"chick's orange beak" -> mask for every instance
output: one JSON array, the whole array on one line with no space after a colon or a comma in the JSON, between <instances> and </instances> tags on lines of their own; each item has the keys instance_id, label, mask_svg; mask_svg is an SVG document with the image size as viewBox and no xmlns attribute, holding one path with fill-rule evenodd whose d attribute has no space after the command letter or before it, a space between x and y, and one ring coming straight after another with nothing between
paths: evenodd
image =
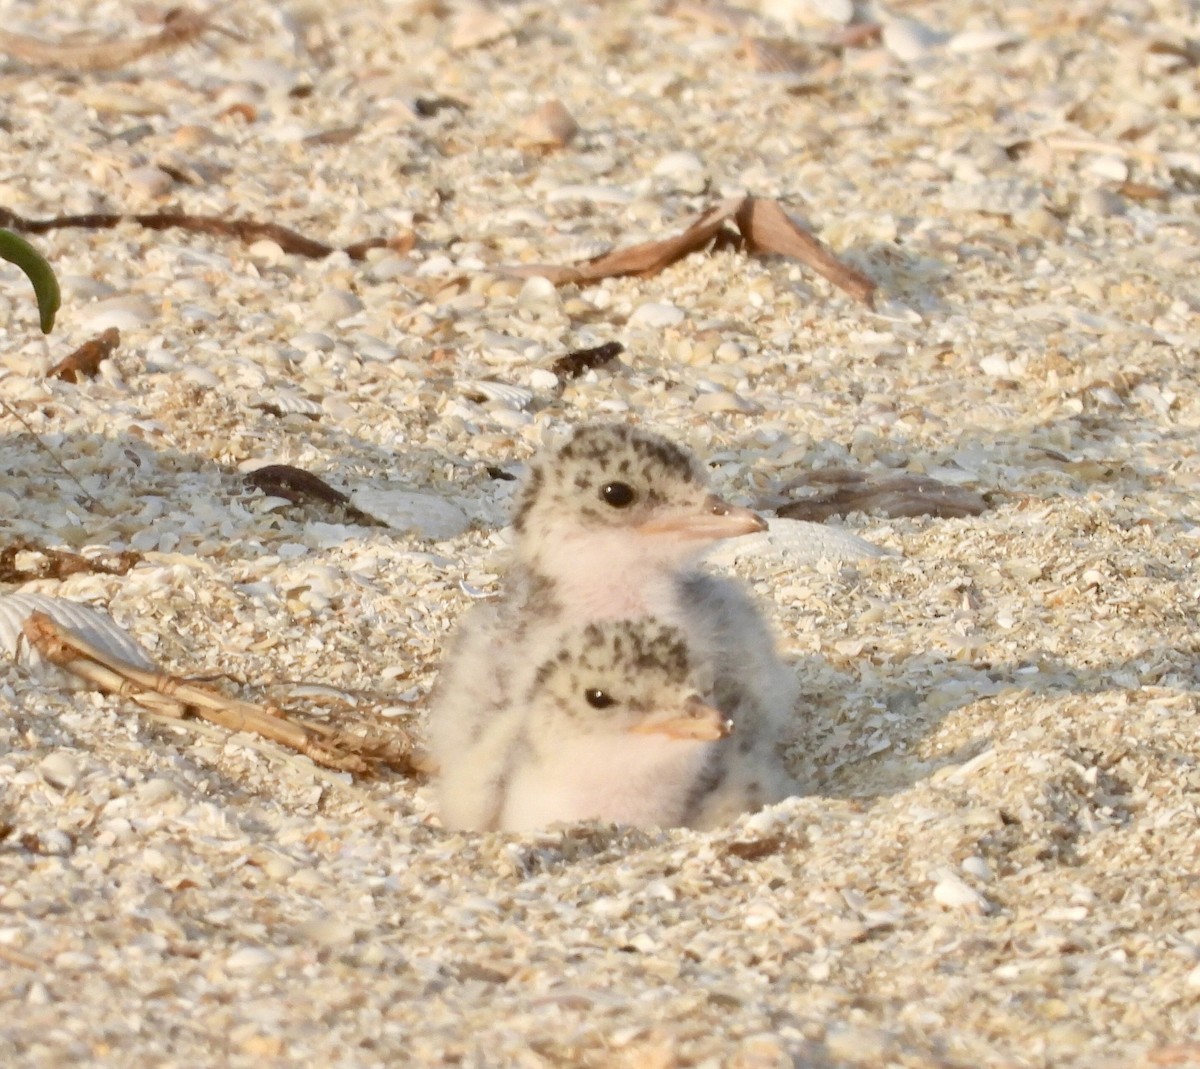
<instances>
[{"instance_id":1,"label":"chick's orange beak","mask_svg":"<svg viewBox=\"0 0 1200 1069\"><path fill-rule=\"evenodd\" d=\"M683 713L652 718L630 730L637 734L660 734L672 739L699 741L713 741L727 736L733 729L732 722L719 710L707 704L696 695L687 698Z\"/></svg>"},{"instance_id":2,"label":"chick's orange beak","mask_svg":"<svg viewBox=\"0 0 1200 1069\"><path fill-rule=\"evenodd\" d=\"M715 494L709 494L700 510L679 512L668 516L647 521L636 529L644 535L670 534L686 540L713 541L761 532L767 529L767 521L751 509L730 505Z\"/></svg>"}]
</instances>

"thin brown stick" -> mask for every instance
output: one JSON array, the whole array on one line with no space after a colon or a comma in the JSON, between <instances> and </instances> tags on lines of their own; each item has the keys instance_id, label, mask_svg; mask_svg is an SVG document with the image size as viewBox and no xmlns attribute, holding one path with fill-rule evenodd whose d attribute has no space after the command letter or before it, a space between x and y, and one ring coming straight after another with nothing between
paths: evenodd
<instances>
[{"instance_id":1,"label":"thin brown stick","mask_svg":"<svg viewBox=\"0 0 1200 1069\"><path fill-rule=\"evenodd\" d=\"M41 220L27 219L7 209L0 208L0 226L23 233L42 234L62 228L109 229L128 221L155 230L178 228L193 232L237 239L248 244L264 239L276 242L284 252L315 259L324 258L339 250L335 247L307 237L287 227L273 223L178 212L130 213L97 213L58 216ZM394 240L380 237L352 243L343 249L352 260L362 261L371 248L393 247Z\"/></svg>"},{"instance_id":2,"label":"thin brown stick","mask_svg":"<svg viewBox=\"0 0 1200 1069\"><path fill-rule=\"evenodd\" d=\"M113 39L88 41L72 44L50 41L32 36L0 31L0 51L35 66L56 67L78 71L112 71L151 54L176 50L198 39L211 30L234 36L231 32L212 25L213 12L203 13L181 9L174 9L166 15L162 28L156 33L146 37L129 40Z\"/></svg>"}]
</instances>

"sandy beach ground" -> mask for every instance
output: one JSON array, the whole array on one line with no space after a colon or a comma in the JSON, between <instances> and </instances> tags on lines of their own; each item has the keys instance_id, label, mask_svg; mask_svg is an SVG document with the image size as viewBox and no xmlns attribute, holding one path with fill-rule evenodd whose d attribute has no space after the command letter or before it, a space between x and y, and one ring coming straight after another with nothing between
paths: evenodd
<instances>
[{"instance_id":1,"label":"sandy beach ground","mask_svg":"<svg viewBox=\"0 0 1200 1069\"><path fill-rule=\"evenodd\" d=\"M59 328L43 340L24 276L0 270L0 549L16 543L142 557L133 570L7 585L104 606L165 667L241 693L420 737L425 700L457 617L499 581L512 476L546 438L583 419L629 420L655 427L705 456L720 493L773 514L812 470L921 475L987 495L981 515L901 517L859 512L829 522L887 552L812 554L795 523L777 522L775 542L725 547L712 563L751 584L804 688L789 755L810 792L714 833L577 826L526 837L448 834L438 826L428 782L397 773L352 778L249 735L143 717L131 704L0 665L0 1062L7 1067L377 1066L548 1067L1168 1067L1200 1065L1200 743L1197 739L1200 440L1198 13L1182 2L912 2L848 13L832 0L777 0L747 9L681 2L251 3L220 9L221 34L100 71L57 70L13 55L0 61L0 207L32 219L91 212L195 214L278 224L338 249L383 237L364 257L299 255L272 238L143 227L61 228L33 238L64 284ZM739 193L777 199L879 288L871 309L793 260L718 246L650 275L559 287L508 276L506 266L570 262L681 231L696 213ZM148 37L163 10L144 5L2 1L0 26L52 42ZM316 473L385 526L246 488L245 473L276 462ZM75 347L115 325L122 341L95 378L70 384L45 373ZM616 340L620 359L571 380L552 369L564 353Z\"/></svg>"}]
</instances>

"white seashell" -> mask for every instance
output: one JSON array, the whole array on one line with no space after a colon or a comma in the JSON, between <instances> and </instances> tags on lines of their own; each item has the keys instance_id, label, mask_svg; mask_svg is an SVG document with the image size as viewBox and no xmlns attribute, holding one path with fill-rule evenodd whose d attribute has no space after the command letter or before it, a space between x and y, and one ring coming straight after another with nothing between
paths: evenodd
<instances>
[{"instance_id":1,"label":"white seashell","mask_svg":"<svg viewBox=\"0 0 1200 1069\"><path fill-rule=\"evenodd\" d=\"M99 333L114 326L122 331L135 331L159 319L159 309L152 301L141 295L127 294L100 301L82 311L77 320L82 330Z\"/></svg>"},{"instance_id":2,"label":"white seashell","mask_svg":"<svg viewBox=\"0 0 1200 1069\"><path fill-rule=\"evenodd\" d=\"M48 755L37 765L44 780L52 786L60 790L70 790L76 785L81 777L81 771L77 762L69 753L59 750Z\"/></svg>"},{"instance_id":3,"label":"white seashell","mask_svg":"<svg viewBox=\"0 0 1200 1069\"><path fill-rule=\"evenodd\" d=\"M334 915L325 915L302 924L299 929L308 943L323 947L338 947L350 945L356 938L357 930L351 922Z\"/></svg>"},{"instance_id":4,"label":"white seashell","mask_svg":"<svg viewBox=\"0 0 1200 1069\"><path fill-rule=\"evenodd\" d=\"M88 86L79 95L79 102L101 113L141 116L160 114L165 108L160 101L148 99L144 96L123 90L111 84Z\"/></svg>"},{"instance_id":5,"label":"white seashell","mask_svg":"<svg viewBox=\"0 0 1200 1069\"><path fill-rule=\"evenodd\" d=\"M333 338L321 332L310 331L299 334L291 339L291 344L302 351L311 351L330 352L335 348L336 344Z\"/></svg>"},{"instance_id":6,"label":"white seashell","mask_svg":"<svg viewBox=\"0 0 1200 1069\"><path fill-rule=\"evenodd\" d=\"M147 670L157 670L156 666L141 646L104 611L85 604L47 595L28 593L0 595L0 654L36 676L53 678L55 682L73 689L89 689L86 683L46 662L23 634L23 625L32 612L39 611L45 613L59 625L74 632L108 656Z\"/></svg>"},{"instance_id":7,"label":"white seashell","mask_svg":"<svg viewBox=\"0 0 1200 1069\"><path fill-rule=\"evenodd\" d=\"M324 414L324 409L320 403L293 391L282 389L268 391L252 402L251 407L266 411L276 411L283 415L299 415L316 418Z\"/></svg>"},{"instance_id":8,"label":"white seashell","mask_svg":"<svg viewBox=\"0 0 1200 1069\"><path fill-rule=\"evenodd\" d=\"M294 88L300 80L300 74L292 67L273 60L257 56L250 56L237 63L234 77L239 81L265 89L286 92Z\"/></svg>"},{"instance_id":9,"label":"white seashell","mask_svg":"<svg viewBox=\"0 0 1200 1069\"><path fill-rule=\"evenodd\" d=\"M692 407L694 411L705 413L734 412L745 414L753 414L762 412L761 406L732 392L723 390L702 393L693 403Z\"/></svg>"},{"instance_id":10,"label":"white seashell","mask_svg":"<svg viewBox=\"0 0 1200 1069\"><path fill-rule=\"evenodd\" d=\"M848 24L853 20L855 13L853 0L764 0L760 8L765 16L776 19L788 26L806 25L815 20L832 22L842 25Z\"/></svg>"},{"instance_id":11,"label":"white seashell","mask_svg":"<svg viewBox=\"0 0 1200 1069\"><path fill-rule=\"evenodd\" d=\"M942 870L938 873L939 878L933 890L933 899L947 908L962 909L982 915L988 913L991 907L986 897L970 886L952 871Z\"/></svg>"},{"instance_id":12,"label":"white seashell","mask_svg":"<svg viewBox=\"0 0 1200 1069\"><path fill-rule=\"evenodd\" d=\"M219 389L223 382L211 369L194 364L186 364L179 367L176 372L177 377L183 381L209 389Z\"/></svg>"},{"instance_id":13,"label":"white seashell","mask_svg":"<svg viewBox=\"0 0 1200 1069\"><path fill-rule=\"evenodd\" d=\"M192 325L209 325L218 321L220 316L212 310L195 304L188 303L180 305L178 314L181 322Z\"/></svg>"},{"instance_id":14,"label":"white seashell","mask_svg":"<svg viewBox=\"0 0 1200 1069\"><path fill-rule=\"evenodd\" d=\"M961 865L964 871L985 883L991 882L993 878L993 873L986 860L976 854L964 859Z\"/></svg>"},{"instance_id":15,"label":"white seashell","mask_svg":"<svg viewBox=\"0 0 1200 1069\"><path fill-rule=\"evenodd\" d=\"M529 378L530 386L535 390L551 390L556 389L559 385L559 381L558 376L548 369L539 368L533 370L530 374Z\"/></svg>"},{"instance_id":16,"label":"white seashell","mask_svg":"<svg viewBox=\"0 0 1200 1069\"><path fill-rule=\"evenodd\" d=\"M1115 155L1104 155L1096 157L1089 162L1087 168L1090 172L1101 178L1118 183L1127 181L1130 174L1128 162L1124 159Z\"/></svg>"},{"instance_id":17,"label":"white seashell","mask_svg":"<svg viewBox=\"0 0 1200 1069\"><path fill-rule=\"evenodd\" d=\"M915 62L926 58L945 42L945 36L922 23L912 19L902 18L894 18L885 25L882 32L882 41L885 48L903 62Z\"/></svg>"},{"instance_id":18,"label":"white seashell","mask_svg":"<svg viewBox=\"0 0 1200 1069\"><path fill-rule=\"evenodd\" d=\"M534 397L532 391L512 384L487 380L480 380L461 384L460 391L469 398L481 396L489 401L501 402L511 408L524 409Z\"/></svg>"},{"instance_id":19,"label":"white seashell","mask_svg":"<svg viewBox=\"0 0 1200 1069\"><path fill-rule=\"evenodd\" d=\"M1103 188L1094 188L1084 192L1080 197L1078 204L1078 214L1084 218L1107 218L1122 215L1125 211L1125 204L1121 197L1109 189Z\"/></svg>"},{"instance_id":20,"label":"white seashell","mask_svg":"<svg viewBox=\"0 0 1200 1069\"><path fill-rule=\"evenodd\" d=\"M661 158L652 170L656 177L667 179L674 190L690 193L701 193L707 188L709 180L705 166L699 158L691 152L680 151L671 153Z\"/></svg>"},{"instance_id":21,"label":"white seashell","mask_svg":"<svg viewBox=\"0 0 1200 1069\"><path fill-rule=\"evenodd\" d=\"M555 305L559 304L559 297L558 290L550 280L542 276L534 276L525 281L517 297L517 306L523 308L535 308Z\"/></svg>"},{"instance_id":22,"label":"white seashell","mask_svg":"<svg viewBox=\"0 0 1200 1069\"><path fill-rule=\"evenodd\" d=\"M348 291L337 289L332 289L324 292L317 297L312 305L313 310L324 320L330 322L336 322L354 315L363 309L363 303L358 296Z\"/></svg>"},{"instance_id":23,"label":"white seashell","mask_svg":"<svg viewBox=\"0 0 1200 1069\"><path fill-rule=\"evenodd\" d=\"M987 30L971 30L958 33L949 40L947 47L949 51L964 54L999 50L1019 44L1023 39L1020 34L1000 29L991 29Z\"/></svg>"},{"instance_id":24,"label":"white seashell","mask_svg":"<svg viewBox=\"0 0 1200 1069\"><path fill-rule=\"evenodd\" d=\"M998 354L990 354L979 361L980 370L988 376L1002 378L1013 376L1013 367L1008 359Z\"/></svg>"},{"instance_id":25,"label":"white seashell","mask_svg":"<svg viewBox=\"0 0 1200 1069\"><path fill-rule=\"evenodd\" d=\"M891 1043L889 1033L883 1029L834 1021L830 1023L826 1031L825 1044L829 1056L836 1064L853 1065L881 1064L886 1062Z\"/></svg>"},{"instance_id":26,"label":"white seashell","mask_svg":"<svg viewBox=\"0 0 1200 1069\"><path fill-rule=\"evenodd\" d=\"M505 334L490 330L484 330L478 335L479 339L486 351L507 351L520 354L526 359L534 359L534 350L541 348L539 343L531 339Z\"/></svg>"},{"instance_id":27,"label":"white seashell","mask_svg":"<svg viewBox=\"0 0 1200 1069\"><path fill-rule=\"evenodd\" d=\"M663 328L677 326L685 320L686 314L683 310L671 304L665 303L651 302L640 305L630 316L628 322L629 326L641 326L657 328Z\"/></svg>"},{"instance_id":28,"label":"white seashell","mask_svg":"<svg viewBox=\"0 0 1200 1069\"><path fill-rule=\"evenodd\" d=\"M532 417L527 413L514 409L501 407L490 409L489 414L491 421L496 425L509 430L520 430L532 424Z\"/></svg>"},{"instance_id":29,"label":"white seashell","mask_svg":"<svg viewBox=\"0 0 1200 1069\"><path fill-rule=\"evenodd\" d=\"M265 948L249 946L245 946L231 953L224 961L224 970L227 974L234 975L255 973L274 968L278 959L275 953Z\"/></svg>"},{"instance_id":30,"label":"white seashell","mask_svg":"<svg viewBox=\"0 0 1200 1069\"><path fill-rule=\"evenodd\" d=\"M91 299L105 299L113 296L117 291L112 285L104 281L86 275L70 274L65 274L60 277L60 289L64 299L73 300L77 305Z\"/></svg>"},{"instance_id":31,"label":"white seashell","mask_svg":"<svg viewBox=\"0 0 1200 1069\"><path fill-rule=\"evenodd\" d=\"M368 488L351 493L351 502L355 507L396 530L415 532L418 536L437 541L453 538L467 530L471 522L464 510L453 502L439 496L395 489L376 490Z\"/></svg>"},{"instance_id":32,"label":"white seashell","mask_svg":"<svg viewBox=\"0 0 1200 1069\"><path fill-rule=\"evenodd\" d=\"M846 560L885 557L888 552L844 529L800 520L771 518L766 532L731 540L718 546L708 554L708 560L726 565L750 557L775 557L792 563L809 564L823 559Z\"/></svg>"},{"instance_id":33,"label":"white seashell","mask_svg":"<svg viewBox=\"0 0 1200 1069\"><path fill-rule=\"evenodd\" d=\"M153 198L163 196L170 192L175 181L169 174L156 166L149 165L135 168L126 173L125 179L132 192Z\"/></svg>"}]
</instances>

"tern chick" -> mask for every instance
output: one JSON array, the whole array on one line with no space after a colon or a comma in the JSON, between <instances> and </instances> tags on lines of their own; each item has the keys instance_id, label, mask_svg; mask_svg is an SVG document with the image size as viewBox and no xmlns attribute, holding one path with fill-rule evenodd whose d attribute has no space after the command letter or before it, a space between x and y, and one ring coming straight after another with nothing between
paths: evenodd
<instances>
[{"instance_id":1,"label":"tern chick","mask_svg":"<svg viewBox=\"0 0 1200 1069\"><path fill-rule=\"evenodd\" d=\"M534 830L555 822L594 819L643 826L670 826L688 823L698 786L730 726L721 711L703 701L708 682L703 668L693 663L681 632L655 620L594 623L565 633L555 653L539 666L523 704L520 727L508 752L500 783L497 826L506 831Z\"/></svg>"}]
</instances>

